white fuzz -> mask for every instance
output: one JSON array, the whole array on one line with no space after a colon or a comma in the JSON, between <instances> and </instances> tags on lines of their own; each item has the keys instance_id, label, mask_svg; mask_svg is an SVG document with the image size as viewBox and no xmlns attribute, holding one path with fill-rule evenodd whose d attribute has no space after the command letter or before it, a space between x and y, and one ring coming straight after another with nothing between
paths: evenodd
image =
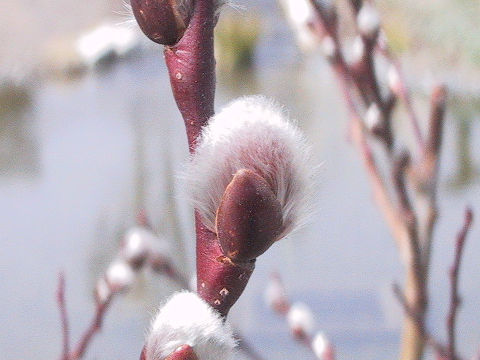
<instances>
[{"instance_id":1,"label":"white fuzz","mask_svg":"<svg viewBox=\"0 0 480 360\"><path fill-rule=\"evenodd\" d=\"M373 5L368 2L364 2L357 16L357 24L360 31L365 37L371 38L377 34L380 26L380 16L377 10Z\"/></svg>"},{"instance_id":2,"label":"white fuzz","mask_svg":"<svg viewBox=\"0 0 480 360\"><path fill-rule=\"evenodd\" d=\"M297 302L292 305L289 310L287 314L287 321L289 326L292 331L300 330L306 334L311 334L313 330L315 325L315 321L312 313L310 309L307 305L303 303Z\"/></svg>"},{"instance_id":3,"label":"white fuzz","mask_svg":"<svg viewBox=\"0 0 480 360\"><path fill-rule=\"evenodd\" d=\"M382 116L381 112L378 106L374 101L368 108L368 109L365 115L365 123L368 129L371 130L378 126L380 124Z\"/></svg>"},{"instance_id":4,"label":"white fuzz","mask_svg":"<svg viewBox=\"0 0 480 360\"><path fill-rule=\"evenodd\" d=\"M400 93L401 83L400 76L397 70L394 65L390 65L387 75L389 88L393 93L397 95Z\"/></svg>"},{"instance_id":5,"label":"white fuzz","mask_svg":"<svg viewBox=\"0 0 480 360\"><path fill-rule=\"evenodd\" d=\"M321 360L324 359L330 345L328 340L324 334L322 333L317 333L314 337L311 344L312 349L317 358Z\"/></svg>"},{"instance_id":6,"label":"white fuzz","mask_svg":"<svg viewBox=\"0 0 480 360\"><path fill-rule=\"evenodd\" d=\"M117 260L110 265L106 272L105 276L106 280L110 287L113 292L116 292L125 290L132 286L135 280L135 273L131 267L127 263L123 261Z\"/></svg>"},{"instance_id":7,"label":"white fuzz","mask_svg":"<svg viewBox=\"0 0 480 360\"><path fill-rule=\"evenodd\" d=\"M251 96L238 99L229 104L211 119L199 138L197 149L188 166L186 176L193 204L202 216L205 224L210 230L215 231L215 218L223 193L237 171L241 169L250 169L262 176L270 185L282 208L284 231L278 238L284 237L304 224L310 212L310 201L312 197L314 167L311 162L310 150L306 143L305 138L276 103L261 96Z\"/></svg>"},{"instance_id":8,"label":"white fuzz","mask_svg":"<svg viewBox=\"0 0 480 360\"><path fill-rule=\"evenodd\" d=\"M363 58L365 54L365 44L363 39L359 36L356 36L353 42L352 49L352 60L350 60L354 63L360 62Z\"/></svg>"},{"instance_id":9,"label":"white fuzz","mask_svg":"<svg viewBox=\"0 0 480 360\"><path fill-rule=\"evenodd\" d=\"M124 0L123 2L122 0L122 10L116 11L115 12L121 19L122 21L118 24L121 25L127 25L131 27L135 26L137 23L135 17L133 13L133 10L131 5L130 2Z\"/></svg>"},{"instance_id":10,"label":"white fuzz","mask_svg":"<svg viewBox=\"0 0 480 360\"><path fill-rule=\"evenodd\" d=\"M162 360L183 344L191 346L200 360L227 360L232 358L233 350L236 345L230 326L224 322L219 313L192 292L182 291L175 294L162 306L152 324L151 330L146 342L146 360Z\"/></svg>"},{"instance_id":11,"label":"white fuzz","mask_svg":"<svg viewBox=\"0 0 480 360\"><path fill-rule=\"evenodd\" d=\"M158 240L156 236L149 230L143 227L135 226L127 231L124 238L124 243L122 251L122 255L127 262L132 263L146 258L154 245Z\"/></svg>"},{"instance_id":12,"label":"white fuzz","mask_svg":"<svg viewBox=\"0 0 480 360\"><path fill-rule=\"evenodd\" d=\"M280 3L284 11L288 21L296 36L298 44L303 51L311 51L315 49L318 43L318 38L309 27L315 20L315 12L309 0L279 0Z\"/></svg>"},{"instance_id":13,"label":"white fuzz","mask_svg":"<svg viewBox=\"0 0 480 360\"><path fill-rule=\"evenodd\" d=\"M279 304L283 303L286 299L286 292L284 287L277 277L272 277L269 281L264 293L264 298L266 305L270 308L275 310Z\"/></svg>"},{"instance_id":14,"label":"white fuzz","mask_svg":"<svg viewBox=\"0 0 480 360\"><path fill-rule=\"evenodd\" d=\"M97 302L101 304L105 303L110 296L112 291L110 288L109 284L107 282L104 277L101 277L97 282L95 290L95 295Z\"/></svg>"}]
</instances>

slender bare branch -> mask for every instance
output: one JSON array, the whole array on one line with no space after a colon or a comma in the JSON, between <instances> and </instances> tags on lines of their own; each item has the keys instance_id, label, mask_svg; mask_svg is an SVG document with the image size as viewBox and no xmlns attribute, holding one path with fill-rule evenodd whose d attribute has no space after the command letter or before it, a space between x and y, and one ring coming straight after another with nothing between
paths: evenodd
<instances>
[{"instance_id":1,"label":"slender bare branch","mask_svg":"<svg viewBox=\"0 0 480 360\"><path fill-rule=\"evenodd\" d=\"M78 343L74 350L70 353L68 359L71 360L76 360L82 358L96 333L100 331L102 326L104 317L114 297L114 293L110 293L106 300L101 303L97 303L95 313L93 318L90 323L90 324Z\"/></svg>"},{"instance_id":2,"label":"slender bare branch","mask_svg":"<svg viewBox=\"0 0 480 360\"><path fill-rule=\"evenodd\" d=\"M435 353L438 359L444 359L447 353L446 347L434 338L429 332L426 328L425 323L423 316L413 309L409 304L402 290L398 284L394 283L393 286L393 291L396 297L403 309L407 316L417 323L418 326L421 331L421 334L427 344L431 346Z\"/></svg>"},{"instance_id":3,"label":"slender bare branch","mask_svg":"<svg viewBox=\"0 0 480 360\"><path fill-rule=\"evenodd\" d=\"M443 135L443 127L447 96L447 88L443 85L437 85L433 90L431 97L430 112L429 125L429 129L427 141L427 150L438 156L441 147Z\"/></svg>"},{"instance_id":4,"label":"slender bare branch","mask_svg":"<svg viewBox=\"0 0 480 360\"><path fill-rule=\"evenodd\" d=\"M335 360L336 358L334 345L321 335L323 344L320 352L315 342L316 336L314 337L302 328L292 328L292 324L289 324L292 337L298 342L310 350L318 358L326 360ZM276 299L270 299L271 303L268 304L275 312L281 316L288 322L289 320L289 313L291 309L295 307L295 303L292 307L281 278L279 274L276 272L271 275L271 281L274 281L281 289L280 293L276 294Z\"/></svg>"},{"instance_id":5,"label":"slender bare branch","mask_svg":"<svg viewBox=\"0 0 480 360\"><path fill-rule=\"evenodd\" d=\"M470 229L473 219L473 212L469 207L465 211L465 215L463 227L458 234L456 240L454 261L450 271L450 281L451 285L450 298L450 306L447 318L448 349L449 358L453 360L457 359L456 354L456 322L457 314L461 301L458 291L459 273L467 235Z\"/></svg>"},{"instance_id":6,"label":"slender bare branch","mask_svg":"<svg viewBox=\"0 0 480 360\"><path fill-rule=\"evenodd\" d=\"M65 293L65 280L64 273L60 272L58 279L58 285L56 297L60 313L62 330L62 336L63 350L61 360L69 360L70 344L70 333L69 326L68 313L66 308Z\"/></svg>"},{"instance_id":7,"label":"slender bare branch","mask_svg":"<svg viewBox=\"0 0 480 360\"><path fill-rule=\"evenodd\" d=\"M377 43L377 47L382 54L388 59L395 70L398 76L399 86L398 90L399 90L398 96L401 98L405 105L409 118L411 122L414 133L420 153L424 152L425 146L425 141L420 127L420 123L416 114L414 110L413 105L411 98L410 92L406 84L406 81L402 71L400 63L392 53L388 47L387 43L385 39L380 38Z\"/></svg>"}]
</instances>

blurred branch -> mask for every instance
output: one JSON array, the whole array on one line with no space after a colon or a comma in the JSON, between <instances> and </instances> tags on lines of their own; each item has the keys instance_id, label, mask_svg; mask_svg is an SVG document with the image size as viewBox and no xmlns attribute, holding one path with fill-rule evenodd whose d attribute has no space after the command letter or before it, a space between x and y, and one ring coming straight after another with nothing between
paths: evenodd
<instances>
[{"instance_id":1,"label":"blurred branch","mask_svg":"<svg viewBox=\"0 0 480 360\"><path fill-rule=\"evenodd\" d=\"M60 272L58 279L57 297L57 303L59 308L61 320L62 332L63 353L62 354L61 360L69 360L70 344L70 334L68 316L65 299L65 281L64 272Z\"/></svg>"},{"instance_id":2,"label":"blurred branch","mask_svg":"<svg viewBox=\"0 0 480 360\"><path fill-rule=\"evenodd\" d=\"M457 236L455 250L454 262L450 270L450 281L451 285L450 300L450 307L447 319L448 348L448 352L450 359L455 360L457 359L456 352L456 323L458 308L460 306L461 300L458 291L459 274L461 262L467 235L473 220L473 211L468 207L465 211L464 225Z\"/></svg>"},{"instance_id":3,"label":"blurred branch","mask_svg":"<svg viewBox=\"0 0 480 360\"><path fill-rule=\"evenodd\" d=\"M113 299L113 293L109 295L106 301L101 303L97 303L94 316L92 320L86 330L81 337L80 340L74 350L69 354L68 359L73 360L81 359L84 355L87 349L96 333L100 331L103 323L103 320L109 308L110 303Z\"/></svg>"},{"instance_id":4,"label":"blurred branch","mask_svg":"<svg viewBox=\"0 0 480 360\"><path fill-rule=\"evenodd\" d=\"M391 64L391 76L395 78L394 82L396 86L394 90L404 103L408 116L410 120L417 143L418 148L422 153L425 147L425 143L419 123L419 120L414 110L409 89L407 87L405 78L400 63L392 53L388 46L386 39L382 36L377 43L377 48Z\"/></svg>"},{"instance_id":5,"label":"blurred branch","mask_svg":"<svg viewBox=\"0 0 480 360\"><path fill-rule=\"evenodd\" d=\"M450 269L450 280L451 286L449 311L447 317L447 334L448 340L446 346L437 340L426 328L424 316L418 312L415 308L411 307L399 285L394 283L393 290L395 295L408 317L412 319L417 325L423 339L434 351L438 360L463 360L456 352L456 318L460 302L460 298L458 294L459 271L464 250L467 235L470 229L473 219L473 211L468 207L465 212L464 223L457 236L456 241L454 261Z\"/></svg>"},{"instance_id":6,"label":"blurred branch","mask_svg":"<svg viewBox=\"0 0 480 360\"><path fill-rule=\"evenodd\" d=\"M442 134L444 121L446 90L442 85L434 89L431 102L431 110L427 140L423 137L418 117L413 107L413 102L399 63L388 47L385 35L381 28L380 16L372 1L350 0L352 12L355 17L355 28L354 59L350 64L345 60L338 28L338 13L332 4L327 5L319 0L309 0L316 17L318 25L311 28L322 44L327 58L336 76L351 119L351 133L355 144L361 155L372 186L375 199L393 235L401 255L401 259L407 271L404 300L422 321L413 321L408 315L405 319L401 355L401 360L420 360L423 355L424 341L423 330L420 325L425 317L428 304L427 283L433 230L437 216L436 195L438 171L438 161L442 143ZM419 154L411 162L410 151L406 151L397 156L395 150L396 137L391 127L393 112L398 97L405 105L408 117L411 123ZM387 157L387 165L390 169L392 189L395 196L391 196L385 179L375 160L375 156L369 144L369 135L381 140ZM390 62L390 70L388 76L389 91L384 98L380 90L380 81L375 71L374 58L376 50ZM409 185L415 185L412 199L408 190ZM358 100L353 96L353 89L358 96ZM420 211L423 206L427 206L425 212ZM363 115L360 109L368 109Z\"/></svg>"},{"instance_id":7,"label":"blurred branch","mask_svg":"<svg viewBox=\"0 0 480 360\"><path fill-rule=\"evenodd\" d=\"M425 326L424 318L413 309L409 304L402 290L398 284L394 283L393 287L393 291L397 299L405 312L411 319L417 323L420 330L421 335L427 344L431 346L435 353L437 359L445 359L447 352L446 347L435 339L428 331Z\"/></svg>"},{"instance_id":8,"label":"blurred branch","mask_svg":"<svg viewBox=\"0 0 480 360\"><path fill-rule=\"evenodd\" d=\"M289 326L291 335L295 340L309 349L318 359L327 360L336 360L335 351L334 347L326 337L321 332L317 332L313 337L312 333L314 321L313 315L308 307L302 303L296 303L292 304L288 298L283 282L279 274L275 272L271 275L269 283L265 291L265 298L268 306L275 312L283 317Z\"/></svg>"}]
</instances>

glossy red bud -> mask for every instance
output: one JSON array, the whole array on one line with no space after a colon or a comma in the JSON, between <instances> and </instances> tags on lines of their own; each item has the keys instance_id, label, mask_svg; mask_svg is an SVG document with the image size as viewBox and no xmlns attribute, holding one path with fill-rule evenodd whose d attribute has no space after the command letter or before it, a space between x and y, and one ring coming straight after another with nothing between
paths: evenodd
<instances>
[{"instance_id":1,"label":"glossy red bud","mask_svg":"<svg viewBox=\"0 0 480 360\"><path fill-rule=\"evenodd\" d=\"M166 0L131 0L131 5L135 18L144 34L154 42L165 45L174 45L181 39L191 19L193 5L189 6L194 1Z\"/></svg>"},{"instance_id":2,"label":"glossy red bud","mask_svg":"<svg viewBox=\"0 0 480 360\"><path fill-rule=\"evenodd\" d=\"M234 262L245 262L253 260L263 253L275 242L282 231L282 211L281 206L266 180L252 170L242 169L236 173L224 192L221 203L217 211L216 222L217 235L224 254Z\"/></svg>"},{"instance_id":3,"label":"glossy red bud","mask_svg":"<svg viewBox=\"0 0 480 360\"><path fill-rule=\"evenodd\" d=\"M167 357L165 360L199 360L192 347L188 345L183 345L180 347ZM140 355L140 360L147 360L146 357L146 350L145 346L142 350L141 357Z\"/></svg>"},{"instance_id":4,"label":"glossy red bud","mask_svg":"<svg viewBox=\"0 0 480 360\"><path fill-rule=\"evenodd\" d=\"M194 351L192 347L188 345L183 345L166 358L165 360L198 360L198 358Z\"/></svg>"}]
</instances>

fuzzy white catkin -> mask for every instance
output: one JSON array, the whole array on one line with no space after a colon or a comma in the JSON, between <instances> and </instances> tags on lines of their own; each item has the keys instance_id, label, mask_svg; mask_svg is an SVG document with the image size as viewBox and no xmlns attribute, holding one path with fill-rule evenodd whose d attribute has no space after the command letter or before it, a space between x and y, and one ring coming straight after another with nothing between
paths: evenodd
<instances>
[{"instance_id":1,"label":"fuzzy white catkin","mask_svg":"<svg viewBox=\"0 0 480 360\"><path fill-rule=\"evenodd\" d=\"M361 61L362 59L365 55L365 46L364 41L361 37L357 36L354 40L352 45L351 56L351 61L354 63Z\"/></svg>"},{"instance_id":2,"label":"fuzzy white catkin","mask_svg":"<svg viewBox=\"0 0 480 360\"><path fill-rule=\"evenodd\" d=\"M267 287L265 288L264 297L265 302L268 307L274 309L277 304L286 299L286 293L282 283L276 278L271 278L268 283Z\"/></svg>"},{"instance_id":3,"label":"fuzzy white catkin","mask_svg":"<svg viewBox=\"0 0 480 360\"><path fill-rule=\"evenodd\" d=\"M312 341L311 346L315 355L316 355L317 359L323 360L329 346L328 340L324 334L319 332L314 337Z\"/></svg>"},{"instance_id":4,"label":"fuzzy white catkin","mask_svg":"<svg viewBox=\"0 0 480 360\"><path fill-rule=\"evenodd\" d=\"M274 102L262 96L248 96L233 101L212 118L202 131L196 150L189 163L186 173L187 184L194 207L200 212L206 226L215 232L215 218L223 193L237 171L243 169L249 169L254 171L265 179L270 186L281 206L283 219L283 231L279 238L283 237L305 224L310 212L315 167L312 163L310 150L303 135L285 113L281 107Z\"/></svg>"},{"instance_id":5,"label":"fuzzy white catkin","mask_svg":"<svg viewBox=\"0 0 480 360\"><path fill-rule=\"evenodd\" d=\"M360 31L363 35L371 38L378 32L380 25L380 16L376 8L371 4L367 2L364 2L357 16L357 21L358 27Z\"/></svg>"},{"instance_id":6,"label":"fuzzy white catkin","mask_svg":"<svg viewBox=\"0 0 480 360\"><path fill-rule=\"evenodd\" d=\"M290 25L296 36L297 42L302 51L310 52L317 48L318 38L312 31L309 26L315 19L315 11L309 0L279 0L280 4L284 11Z\"/></svg>"},{"instance_id":7,"label":"fuzzy white catkin","mask_svg":"<svg viewBox=\"0 0 480 360\"><path fill-rule=\"evenodd\" d=\"M365 116L365 123L368 129L372 130L380 124L382 116L381 112L378 106L374 101L368 108L366 113Z\"/></svg>"},{"instance_id":8,"label":"fuzzy white catkin","mask_svg":"<svg viewBox=\"0 0 480 360\"><path fill-rule=\"evenodd\" d=\"M290 308L287 314L287 321L289 326L291 330L301 330L307 334L311 334L315 326L315 322L314 317L309 307L305 304L300 302L295 302Z\"/></svg>"},{"instance_id":9,"label":"fuzzy white catkin","mask_svg":"<svg viewBox=\"0 0 480 360\"><path fill-rule=\"evenodd\" d=\"M121 260L117 260L112 263L108 268L105 275L106 280L110 287L112 291L116 292L118 291L122 291L132 286L135 280L135 273L130 265Z\"/></svg>"},{"instance_id":10,"label":"fuzzy white catkin","mask_svg":"<svg viewBox=\"0 0 480 360\"><path fill-rule=\"evenodd\" d=\"M401 81L400 76L397 69L396 69L394 65L390 65L387 75L389 88L394 94L398 94L400 92L401 86Z\"/></svg>"},{"instance_id":11,"label":"fuzzy white catkin","mask_svg":"<svg viewBox=\"0 0 480 360\"><path fill-rule=\"evenodd\" d=\"M161 307L151 326L151 330L146 342L146 360L162 360L173 352L179 347L186 344L192 347L199 360L228 360L232 358L234 348L236 344L230 326L224 322L219 313L192 292L182 291L175 294Z\"/></svg>"},{"instance_id":12,"label":"fuzzy white catkin","mask_svg":"<svg viewBox=\"0 0 480 360\"><path fill-rule=\"evenodd\" d=\"M126 261L129 262L135 261L147 257L153 245L156 240L156 236L152 232L145 228L140 226L136 226L129 229L126 233L124 237L123 255Z\"/></svg>"}]
</instances>

